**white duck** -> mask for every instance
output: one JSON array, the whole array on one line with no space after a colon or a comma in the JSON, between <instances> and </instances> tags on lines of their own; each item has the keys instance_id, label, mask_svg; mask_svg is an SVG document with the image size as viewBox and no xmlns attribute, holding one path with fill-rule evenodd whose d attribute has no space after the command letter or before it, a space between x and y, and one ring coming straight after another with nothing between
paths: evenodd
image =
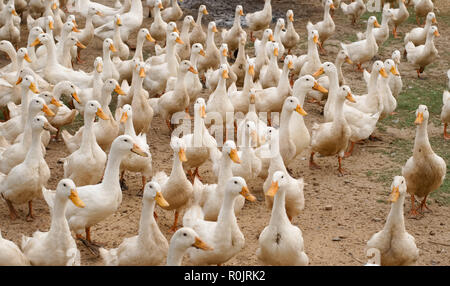
<instances>
[{"instance_id":1,"label":"white duck","mask_svg":"<svg viewBox=\"0 0 450 286\"><path fill-rule=\"evenodd\" d=\"M241 196L250 201L255 201L256 199L249 191L246 183L244 179L240 177L233 177L226 181L222 205L218 216L217 221L206 221L199 206L195 205L185 213L183 220L183 225L194 229L204 241L207 244L213 248L211 251L202 251L197 249L189 248L188 252L190 260L194 265L207 265L214 264L221 265L229 260L242 250L245 243L245 239L237 223L233 208L237 198Z\"/></svg>"},{"instance_id":2,"label":"white duck","mask_svg":"<svg viewBox=\"0 0 450 286\"><path fill-rule=\"evenodd\" d=\"M323 20L313 25L313 29L318 31L319 37L319 46L323 53L324 51L325 53L324 47L323 49L324 42L334 34L335 30L335 24L330 14L330 9L334 10L336 8L335 7L332 0L326 0L324 7L324 15Z\"/></svg>"},{"instance_id":3,"label":"white duck","mask_svg":"<svg viewBox=\"0 0 450 286\"><path fill-rule=\"evenodd\" d=\"M434 43L434 38L440 36L437 26L432 26L428 32L425 44L423 45L415 46L412 42L408 42L405 47L408 62L412 64L416 70L418 78L420 78L420 74L424 71L425 67L440 57Z\"/></svg>"},{"instance_id":4,"label":"white duck","mask_svg":"<svg viewBox=\"0 0 450 286\"><path fill-rule=\"evenodd\" d=\"M446 162L432 150L428 137L427 124L428 126L429 113L426 105L420 105L416 111L416 116L415 125L417 125L413 151L413 156L408 159L402 169L402 175L405 177L407 186L407 191L411 196L411 216L418 216L417 210L423 211L424 208L429 210L426 204L426 199L431 192L437 190L443 183L446 173ZM423 198L421 203L417 209L414 208L415 196Z\"/></svg>"},{"instance_id":5,"label":"white duck","mask_svg":"<svg viewBox=\"0 0 450 286\"><path fill-rule=\"evenodd\" d=\"M242 5L237 5L235 9L235 12L233 26L228 30L224 28L221 33L223 43L226 43L228 46L230 54L238 48L240 39L240 35L245 32L242 28L241 25L241 21L240 17L245 15L244 14Z\"/></svg>"},{"instance_id":6,"label":"white duck","mask_svg":"<svg viewBox=\"0 0 450 286\"><path fill-rule=\"evenodd\" d=\"M343 49L353 62L357 64L358 69L362 71L361 64L365 62L370 61L378 52L378 46L373 33L373 28L376 27L380 28L380 26L375 16L370 16L367 22L366 39L353 42L349 44L343 44L341 41L341 46Z\"/></svg>"},{"instance_id":7,"label":"white duck","mask_svg":"<svg viewBox=\"0 0 450 286\"><path fill-rule=\"evenodd\" d=\"M389 75L389 86L394 97L397 98L400 93L402 90L403 84L399 70L399 67L401 59L401 54L399 50L395 50L392 54L391 58L394 62L395 64L395 68L399 74L400 75L396 76L392 74Z\"/></svg>"},{"instance_id":8,"label":"white duck","mask_svg":"<svg viewBox=\"0 0 450 286\"><path fill-rule=\"evenodd\" d=\"M393 16L392 12L389 8L389 3L386 3L383 7L381 26L379 28L375 28L374 27L373 32L377 45L380 46L389 38L389 24L392 20ZM367 32L361 33L363 32L359 32L357 33L357 37L360 41L361 40L365 39L367 35Z\"/></svg>"},{"instance_id":9,"label":"white duck","mask_svg":"<svg viewBox=\"0 0 450 286\"><path fill-rule=\"evenodd\" d=\"M308 39L308 47L307 54L294 58L294 73L299 74L301 76L313 73L319 69L321 65L321 61L319 55L317 47L319 44L319 33L315 30L309 21L307 25Z\"/></svg>"},{"instance_id":10,"label":"white duck","mask_svg":"<svg viewBox=\"0 0 450 286\"><path fill-rule=\"evenodd\" d=\"M262 88L267 89L265 88L276 87L279 83L282 72L278 67L279 46L277 42L269 42L267 44L269 48L270 52L269 57L269 64L261 68L259 78Z\"/></svg>"},{"instance_id":11,"label":"white duck","mask_svg":"<svg viewBox=\"0 0 450 286\"><path fill-rule=\"evenodd\" d=\"M153 18L154 18L153 22L150 27L150 32L152 36L156 41L157 42L164 42L166 39L166 30L167 24L166 22L162 20L161 13L161 9L163 9L163 4L162 6L161 0L155 0L155 4L153 8Z\"/></svg>"},{"instance_id":12,"label":"white duck","mask_svg":"<svg viewBox=\"0 0 450 286\"><path fill-rule=\"evenodd\" d=\"M269 56L268 58L269 53L266 50L267 43L270 41L273 42L274 40L273 36L273 32L272 30L268 28L268 29L264 30L261 40L257 39L256 39L254 43L255 53L255 74L254 78L257 79L259 78L260 71L262 67L268 64L269 64Z\"/></svg>"},{"instance_id":13,"label":"white duck","mask_svg":"<svg viewBox=\"0 0 450 286\"><path fill-rule=\"evenodd\" d=\"M397 33L397 28L398 26L409 18L409 13L407 9L405 4L405 0L398 0L398 7L400 8L393 9L395 8L391 8L391 9L393 16L392 20L394 25L393 32L393 34L394 38L398 38Z\"/></svg>"},{"instance_id":14,"label":"white duck","mask_svg":"<svg viewBox=\"0 0 450 286\"><path fill-rule=\"evenodd\" d=\"M413 265L419 257L419 250L415 243L415 238L406 231L403 212L404 201L407 189L407 182L403 176L395 176L391 186L391 194L388 201L391 202L391 209L387 218L383 229L373 235L367 243L366 248L367 249L375 248L379 250L381 255L381 265L386 266Z\"/></svg>"},{"instance_id":15,"label":"white duck","mask_svg":"<svg viewBox=\"0 0 450 286\"><path fill-rule=\"evenodd\" d=\"M236 83L234 83L230 86L228 90L228 94L234 107L234 112L240 112L245 113L249 110L250 98L250 91L254 86L253 78L255 74L255 60L247 57L247 60L245 61L244 70L245 74L244 81L244 85L242 90L237 90Z\"/></svg>"},{"instance_id":16,"label":"white duck","mask_svg":"<svg viewBox=\"0 0 450 286\"><path fill-rule=\"evenodd\" d=\"M17 14L15 10L14 5L8 5L3 9L6 9L7 13L6 14L5 24L1 27L0 28L0 40L7 40L9 41L18 47L20 40L20 29L15 26L14 24L14 20L13 16L17 16Z\"/></svg>"},{"instance_id":17,"label":"white duck","mask_svg":"<svg viewBox=\"0 0 450 286\"><path fill-rule=\"evenodd\" d=\"M448 134L447 133L447 126L450 122L450 94L448 90L444 90L443 95L443 104L440 117L442 122L444 123L444 138L445 140L449 140L450 139L450 135Z\"/></svg>"},{"instance_id":18,"label":"white duck","mask_svg":"<svg viewBox=\"0 0 450 286\"><path fill-rule=\"evenodd\" d=\"M177 21L182 17L183 13L183 12L179 5L178 4L178 0L171 0L171 5L170 7L166 7L161 13L162 19L166 22ZM183 0L179 0L181 1Z\"/></svg>"},{"instance_id":19,"label":"white duck","mask_svg":"<svg viewBox=\"0 0 450 286\"><path fill-rule=\"evenodd\" d=\"M414 28L408 33L406 33L404 40L404 41L405 46L410 40L416 46L425 44L427 36L428 33L432 25L433 24L437 24L436 17L434 13L433 12L429 12L426 18L425 24L424 27L418 27Z\"/></svg>"},{"instance_id":20,"label":"white duck","mask_svg":"<svg viewBox=\"0 0 450 286\"><path fill-rule=\"evenodd\" d=\"M188 73L185 77L185 84L187 92L189 95L189 102L195 102L199 98L200 94L203 89L203 85L200 80L198 73ZM198 59L206 55L202 45L200 43L196 43L192 45L191 52L190 61L195 70L199 70L197 68Z\"/></svg>"},{"instance_id":21,"label":"white duck","mask_svg":"<svg viewBox=\"0 0 450 286\"><path fill-rule=\"evenodd\" d=\"M291 54L291 50L296 47L300 39L300 37L296 31L293 24L294 20L294 14L292 10L288 10L286 14L287 27L286 31L282 30L281 33L281 40L283 45L287 50L288 48L287 54Z\"/></svg>"},{"instance_id":22,"label":"white duck","mask_svg":"<svg viewBox=\"0 0 450 286\"><path fill-rule=\"evenodd\" d=\"M128 135L133 138L136 143L148 156L146 157L139 156L135 154L130 154L122 160L121 168L122 172L121 178L123 181L123 175L125 171L136 172L141 173L142 181L142 187L141 191L143 191L147 180L151 179L152 173L152 158L149 146L147 142L147 133L139 133L137 136L135 130L133 123L133 110L130 105L126 104L121 110L122 112L120 120L121 124L125 125L124 134Z\"/></svg>"},{"instance_id":23,"label":"white duck","mask_svg":"<svg viewBox=\"0 0 450 286\"><path fill-rule=\"evenodd\" d=\"M145 185L142 201L142 210L139 225L138 235L131 237L125 238L123 242L116 248L108 250L100 247L99 251L105 265L110 266L116 266L160 265L164 263L169 246L167 239L161 232L154 217L155 202L162 207L166 207L170 204L163 198L160 185L155 182L150 182Z\"/></svg>"},{"instance_id":24,"label":"white duck","mask_svg":"<svg viewBox=\"0 0 450 286\"><path fill-rule=\"evenodd\" d=\"M220 52L216 45L214 40L214 36L218 31L215 22L210 22L208 25L206 45L205 48L206 52L206 56L204 58L200 58L198 65L199 72L203 72L209 69L209 68L218 69L220 64Z\"/></svg>"},{"instance_id":25,"label":"white duck","mask_svg":"<svg viewBox=\"0 0 450 286\"><path fill-rule=\"evenodd\" d=\"M190 58L191 52L191 44L189 35L189 31L191 26L195 26L196 24L192 16L188 15L184 18L180 36L180 38L183 42L182 46L181 44L180 44L176 46L176 50L178 57L179 55L180 60L187 60Z\"/></svg>"},{"instance_id":26,"label":"white duck","mask_svg":"<svg viewBox=\"0 0 450 286\"><path fill-rule=\"evenodd\" d=\"M198 235L192 228L186 227L182 227L174 233L171 239L167 256L166 266L180 266L182 263L183 257L189 248L193 247L204 250L212 250L212 248L204 242L201 239Z\"/></svg>"},{"instance_id":27,"label":"white duck","mask_svg":"<svg viewBox=\"0 0 450 286\"><path fill-rule=\"evenodd\" d=\"M274 197L274 201L269 225L264 228L258 239L259 246L257 250L256 255L265 265L289 265L304 266L309 264L309 259L304 250L304 242L302 232L299 227L292 225L286 213L286 194L291 186L290 176L283 171L276 171L273 176L271 186L267 192L266 196Z\"/></svg>"},{"instance_id":28,"label":"white duck","mask_svg":"<svg viewBox=\"0 0 450 286\"><path fill-rule=\"evenodd\" d=\"M220 67L221 65L225 65L227 66L228 76L229 76L227 80L226 81L226 88L230 87L232 83L236 82L237 78L237 76L232 69L229 63L227 58L228 56L228 47L226 43L223 43L219 49L220 53ZM219 81L221 77L220 68L215 70L214 71L211 67L206 71L205 76L206 80L205 84L209 91L212 92L216 89Z\"/></svg>"},{"instance_id":29,"label":"white duck","mask_svg":"<svg viewBox=\"0 0 450 286\"><path fill-rule=\"evenodd\" d=\"M186 177L186 175L181 164L187 160L185 154L186 146L183 140L175 136L171 138L170 145L173 151L173 163L171 172L169 176L163 171L157 173L152 177L152 182L157 182L161 187L161 191L165 199L168 201L169 205L161 207L166 210L175 210L174 223L171 229L171 231L175 232L177 227L179 214L186 206L186 205L191 198L193 193L193 188L191 183Z\"/></svg>"},{"instance_id":30,"label":"white duck","mask_svg":"<svg viewBox=\"0 0 450 286\"><path fill-rule=\"evenodd\" d=\"M114 31L112 39L113 41L114 47L117 47L115 52L112 53L112 57L118 57L122 60L128 60L129 54L129 46L124 43L120 34L120 28L123 24L122 23L121 16L119 15L115 15L113 21L113 26Z\"/></svg>"},{"instance_id":31,"label":"white duck","mask_svg":"<svg viewBox=\"0 0 450 286\"><path fill-rule=\"evenodd\" d=\"M199 43L205 46L207 36L203 29L202 22L202 18L204 15L208 15L208 13L207 9L205 5L200 5L198 9L198 14L196 22L196 27L195 25L190 35L190 42L193 43Z\"/></svg>"},{"instance_id":32,"label":"white duck","mask_svg":"<svg viewBox=\"0 0 450 286\"><path fill-rule=\"evenodd\" d=\"M4 177L0 183L0 194L7 204L10 212L10 216L12 220L17 219L17 214L12 203L19 204L28 203L28 207L29 211L27 217L27 221L32 221L34 217L32 209L32 200L40 196L42 189L50 177L50 170L44 158L41 143L41 134L43 130L56 131L48 122L44 116L37 116L33 119L32 126L32 142L24 161L16 166Z\"/></svg>"},{"instance_id":33,"label":"white duck","mask_svg":"<svg viewBox=\"0 0 450 286\"><path fill-rule=\"evenodd\" d=\"M245 47L246 45L246 41L247 37L245 31L239 35L239 42L237 54L235 61L232 65L231 67L232 71L237 75L236 85L241 86L243 85L244 81L245 73L246 75L245 66L247 61L248 55L246 55Z\"/></svg>"},{"instance_id":34,"label":"white duck","mask_svg":"<svg viewBox=\"0 0 450 286\"><path fill-rule=\"evenodd\" d=\"M415 0L413 1L416 18L417 24L420 25L420 17L425 17L428 13L433 11L434 7L432 0Z\"/></svg>"},{"instance_id":35,"label":"white duck","mask_svg":"<svg viewBox=\"0 0 450 286\"><path fill-rule=\"evenodd\" d=\"M109 120L109 116L104 113L100 104L96 101L88 101L85 106L84 119L84 128L80 148L72 153L66 158L64 160L64 177L72 179L77 186L91 185L99 182L103 175L107 157L106 153L101 149L96 140L94 126L94 122L96 114L102 120Z\"/></svg>"},{"instance_id":36,"label":"white duck","mask_svg":"<svg viewBox=\"0 0 450 286\"><path fill-rule=\"evenodd\" d=\"M22 236L22 242L21 247L24 253L30 261L31 265L50 266L80 266L80 252L77 248L76 243L72 236L65 214L69 199L77 208L84 208L85 204L79 197L77 192L75 183L69 179L62 179L57 186L56 191L46 190L44 187L42 191L46 197L46 192L55 192L53 205L49 205L51 216L51 224L48 232L35 231L31 237Z\"/></svg>"},{"instance_id":37,"label":"white duck","mask_svg":"<svg viewBox=\"0 0 450 286\"><path fill-rule=\"evenodd\" d=\"M340 3L340 7L343 13L352 19L352 24L355 25L357 20L364 14L366 10L366 6L363 0L356 0L356 1L349 4L347 4L343 2Z\"/></svg>"},{"instance_id":38,"label":"white duck","mask_svg":"<svg viewBox=\"0 0 450 286\"><path fill-rule=\"evenodd\" d=\"M78 35L78 39L84 46L88 46L92 41L94 38L94 32L93 17L96 15L101 17L103 15L100 10L94 7L89 7L87 15L85 19L85 25L83 29L80 29L80 34ZM77 49L77 61L80 62L81 60L81 49Z\"/></svg>"},{"instance_id":39,"label":"white duck","mask_svg":"<svg viewBox=\"0 0 450 286\"><path fill-rule=\"evenodd\" d=\"M259 31L268 28L272 20L272 11L271 0L265 0L265 2L263 10L257 11L253 13L248 13L245 17L248 26L250 31L250 37L252 41L254 41L253 32Z\"/></svg>"},{"instance_id":40,"label":"white duck","mask_svg":"<svg viewBox=\"0 0 450 286\"><path fill-rule=\"evenodd\" d=\"M122 193L119 181L119 172L122 159L131 152L144 156L148 155L138 147L130 136L122 135L116 138L113 143L110 150L104 175L102 180L99 184L93 185L88 185L77 188L78 194L81 200L86 204L86 208L78 208L69 204L66 213L66 218L69 224L70 229L76 233L76 237L82 241L91 251L96 252L96 245L92 243L90 230L92 226L105 219L116 212L122 201ZM49 205L54 205L55 194L48 195L43 197ZM86 239L82 238L82 231L86 231Z\"/></svg>"}]
</instances>

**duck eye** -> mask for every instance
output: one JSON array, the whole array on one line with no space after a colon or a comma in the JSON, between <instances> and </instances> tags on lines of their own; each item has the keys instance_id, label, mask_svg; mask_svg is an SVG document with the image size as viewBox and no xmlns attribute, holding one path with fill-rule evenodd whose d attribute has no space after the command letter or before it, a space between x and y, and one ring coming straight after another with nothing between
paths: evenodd
<instances>
[{"instance_id":1,"label":"duck eye","mask_svg":"<svg viewBox=\"0 0 450 286\"><path fill-rule=\"evenodd\" d=\"M128 142L128 140L126 139L123 140L126 142Z\"/></svg>"},{"instance_id":2,"label":"duck eye","mask_svg":"<svg viewBox=\"0 0 450 286\"><path fill-rule=\"evenodd\" d=\"M187 236L187 234L185 233L183 233L183 236Z\"/></svg>"},{"instance_id":3,"label":"duck eye","mask_svg":"<svg viewBox=\"0 0 450 286\"><path fill-rule=\"evenodd\" d=\"M63 185L65 188L67 186L64 182Z\"/></svg>"},{"instance_id":4,"label":"duck eye","mask_svg":"<svg viewBox=\"0 0 450 286\"><path fill-rule=\"evenodd\" d=\"M307 78L306 81L309 81L309 78Z\"/></svg>"}]
</instances>

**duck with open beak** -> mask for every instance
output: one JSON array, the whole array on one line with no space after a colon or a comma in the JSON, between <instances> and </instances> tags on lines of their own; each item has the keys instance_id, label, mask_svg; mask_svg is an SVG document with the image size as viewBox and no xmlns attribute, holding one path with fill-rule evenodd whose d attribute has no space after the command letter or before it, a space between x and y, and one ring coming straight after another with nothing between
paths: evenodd
<instances>
[{"instance_id":1,"label":"duck with open beak","mask_svg":"<svg viewBox=\"0 0 450 286\"><path fill-rule=\"evenodd\" d=\"M76 92L73 92L71 95L74 100L78 102L77 103L81 104L81 101L78 96Z\"/></svg>"}]
</instances>

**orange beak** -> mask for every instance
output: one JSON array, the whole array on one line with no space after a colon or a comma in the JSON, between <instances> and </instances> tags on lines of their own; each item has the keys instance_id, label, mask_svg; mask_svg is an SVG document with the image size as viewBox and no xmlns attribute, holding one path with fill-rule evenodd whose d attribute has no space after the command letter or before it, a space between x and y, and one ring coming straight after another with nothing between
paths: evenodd
<instances>
[{"instance_id":1,"label":"orange beak","mask_svg":"<svg viewBox=\"0 0 450 286\"><path fill-rule=\"evenodd\" d=\"M379 72L384 78L387 78L388 76L384 68L381 68Z\"/></svg>"},{"instance_id":2,"label":"orange beak","mask_svg":"<svg viewBox=\"0 0 450 286\"><path fill-rule=\"evenodd\" d=\"M274 51L274 56L278 56L279 53L278 48L275 48Z\"/></svg>"},{"instance_id":3,"label":"orange beak","mask_svg":"<svg viewBox=\"0 0 450 286\"><path fill-rule=\"evenodd\" d=\"M289 19L292 23L294 20L294 18L292 14L289 16Z\"/></svg>"},{"instance_id":4,"label":"orange beak","mask_svg":"<svg viewBox=\"0 0 450 286\"><path fill-rule=\"evenodd\" d=\"M139 73L140 78L144 78L145 76L145 69L142 67L141 66Z\"/></svg>"},{"instance_id":5,"label":"orange beak","mask_svg":"<svg viewBox=\"0 0 450 286\"><path fill-rule=\"evenodd\" d=\"M204 15L208 15L209 14L206 8L205 10L204 8L203 13Z\"/></svg>"},{"instance_id":6,"label":"orange beak","mask_svg":"<svg viewBox=\"0 0 450 286\"><path fill-rule=\"evenodd\" d=\"M49 27L52 31L54 28L53 23L51 20L49 23Z\"/></svg>"},{"instance_id":7,"label":"orange beak","mask_svg":"<svg viewBox=\"0 0 450 286\"><path fill-rule=\"evenodd\" d=\"M176 42L179 44L184 44L184 43L179 36L178 38L177 36Z\"/></svg>"},{"instance_id":8,"label":"orange beak","mask_svg":"<svg viewBox=\"0 0 450 286\"><path fill-rule=\"evenodd\" d=\"M109 47L109 50L113 52L117 52L117 51L114 45L111 43Z\"/></svg>"},{"instance_id":9,"label":"orange beak","mask_svg":"<svg viewBox=\"0 0 450 286\"><path fill-rule=\"evenodd\" d=\"M299 105L297 105L296 109L294 110L300 114L300 115L305 116L307 115L306 111Z\"/></svg>"},{"instance_id":10,"label":"orange beak","mask_svg":"<svg viewBox=\"0 0 450 286\"><path fill-rule=\"evenodd\" d=\"M37 94L39 93L39 91L34 83L30 83L29 89L34 93Z\"/></svg>"},{"instance_id":11,"label":"orange beak","mask_svg":"<svg viewBox=\"0 0 450 286\"><path fill-rule=\"evenodd\" d=\"M349 91L346 97L346 99L353 103L357 103L356 102L354 98L350 92Z\"/></svg>"},{"instance_id":12,"label":"orange beak","mask_svg":"<svg viewBox=\"0 0 450 286\"><path fill-rule=\"evenodd\" d=\"M273 42L274 40L273 36L271 33L269 36L269 40Z\"/></svg>"},{"instance_id":13,"label":"orange beak","mask_svg":"<svg viewBox=\"0 0 450 286\"><path fill-rule=\"evenodd\" d=\"M423 113L421 112L419 112L414 123L417 125L418 125L422 124L423 120Z\"/></svg>"},{"instance_id":14,"label":"orange beak","mask_svg":"<svg viewBox=\"0 0 450 286\"><path fill-rule=\"evenodd\" d=\"M229 78L228 71L229 70L224 70L223 69L222 76L224 79L228 79Z\"/></svg>"},{"instance_id":15,"label":"orange beak","mask_svg":"<svg viewBox=\"0 0 450 286\"><path fill-rule=\"evenodd\" d=\"M58 107L62 106L62 104L53 97L52 98L50 102L52 104Z\"/></svg>"},{"instance_id":16,"label":"orange beak","mask_svg":"<svg viewBox=\"0 0 450 286\"><path fill-rule=\"evenodd\" d=\"M439 30L435 30L434 35L437 37L441 36L440 35L438 31Z\"/></svg>"},{"instance_id":17,"label":"orange beak","mask_svg":"<svg viewBox=\"0 0 450 286\"><path fill-rule=\"evenodd\" d=\"M41 43L39 39L37 38L31 43L30 47L33 47Z\"/></svg>"},{"instance_id":18,"label":"orange beak","mask_svg":"<svg viewBox=\"0 0 450 286\"><path fill-rule=\"evenodd\" d=\"M76 46L82 49L85 49L87 47L81 43L82 42L77 41Z\"/></svg>"},{"instance_id":19,"label":"orange beak","mask_svg":"<svg viewBox=\"0 0 450 286\"><path fill-rule=\"evenodd\" d=\"M392 66L390 70L391 73L397 76L399 76L400 75L394 66Z\"/></svg>"},{"instance_id":20,"label":"orange beak","mask_svg":"<svg viewBox=\"0 0 450 286\"><path fill-rule=\"evenodd\" d=\"M31 63L32 61L27 53L25 53L24 58L28 63Z\"/></svg>"},{"instance_id":21,"label":"orange beak","mask_svg":"<svg viewBox=\"0 0 450 286\"><path fill-rule=\"evenodd\" d=\"M374 22L374 26L378 28L380 28L381 27L377 20Z\"/></svg>"},{"instance_id":22,"label":"orange beak","mask_svg":"<svg viewBox=\"0 0 450 286\"><path fill-rule=\"evenodd\" d=\"M125 92L121 89L119 85L116 85L114 90L117 94L121 95L125 95Z\"/></svg>"},{"instance_id":23,"label":"orange beak","mask_svg":"<svg viewBox=\"0 0 450 286\"><path fill-rule=\"evenodd\" d=\"M146 36L146 39L150 42L155 42L155 39L151 37L152 36L148 33Z\"/></svg>"},{"instance_id":24,"label":"orange beak","mask_svg":"<svg viewBox=\"0 0 450 286\"><path fill-rule=\"evenodd\" d=\"M206 57L206 54L204 50L202 50L204 49L200 50L199 54L203 56L204 57Z\"/></svg>"},{"instance_id":25,"label":"orange beak","mask_svg":"<svg viewBox=\"0 0 450 286\"><path fill-rule=\"evenodd\" d=\"M250 75L254 76L255 72L254 70L254 66L252 65L250 65L248 71Z\"/></svg>"},{"instance_id":26,"label":"orange beak","mask_svg":"<svg viewBox=\"0 0 450 286\"><path fill-rule=\"evenodd\" d=\"M57 8L57 7L56 3L53 3L52 8L54 10L58 9Z\"/></svg>"},{"instance_id":27,"label":"orange beak","mask_svg":"<svg viewBox=\"0 0 450 286\"><path fill-rule=\"evenodd\" d=\"M21 83L23 79L20 77L19 77L15 84L17 85Z\"/></svg>"},{"instance_id":28,"label":"orange beak","mask_svg":"<svg viewBox=\"0 0 450 286\"><path fill-rule=\"evenodd\" d=\"M193 73L194 74L198 74L198 72L192 65L189 69L189 71Z\"/></svg>"},{"instance_id":29,"label":"orange beak","mask_svg":"<svg viewBox=\"0 0 450 286\"><path fill-rule=\"evenodd\" d=\"M243 10L240 10L239 14L240 12L240 16L244 16L244 14Z\"/></svg>"},{"instance_id":30,"label":"orange beak","mask_svg":"<svg viewBox=\"0 0 450 286\"><path fill-rule=\"evenodd\" d=\"M270 187L266 194L267 196L274 197L276 194L279 188L278 183L276 182L272 182Z\"/></svg>"},{"instance_id":31,"label":"orange beak","mask_svg":"<svg viewBox=\"0 0 450 286\"><path fill-rule=\"evenodd\" d=\"M161 4L163 3L159 3L158 6L159 9L164 9L163 5Z\"/></svg>"},{"instance_id":32,"label":"orange beak","mask_svg":"<svg viewBox=\"0 0 450 286\"><path fill-rule=\"evenodd\" d=\"M315 81L314 84L313 89L316 90L317 90L323 93L328 93L328 90L323 87L319 85L317 81Z\"/></svg>"},{"instance_id":33,"label":"orange beak","mask_svg":"<svg viewBox=\"0 0 450 286\"><path fill-rule=\"evenodd\" d=\"M217 28L218 27L214 26L213 25L212 32L218 32Z\"/></svg>"},{"instance_id":34,"label":"orange beak","mask_svg":"<svg viewBox=\"0 0 450 286\"><path fill-rule=\"evenodd\" d=\"M125 123L127 121L128 117L127 113L125 112L124 112L121 117L120 121L121 123Z\"/></svg>"},{"instance_id":35,"label":"orange beak","mask_svg":"<svg viewBox=\"0 0 450 286\"><path fill-rule=\"evenodd\" d=\"M14 8L11 13L13 14L11 15L18 16L16 11L15 10Z\"/></svg>"},{"instance_id":36,"label":"orange beak","mask_svg":"<svg viewBox=\"0 0 450 286\"><path fill-rule=\"evenodd\" d=\"M222 55L225 57L228 57L228 53L227 49L225 49L222 51Z\"/></svg>"},{"instance_id":37,"label":"orange beak","mask_svg":"<svg viewBox=\"0 0 450 286\"><path fill-rule=\"evenodd\" d=\"M104 120L109 120L109 118L107 114L103 112L105 111L102 110L102 108L98 108L96 114L98 117Z\"/></svg>"},{"instance_id":38,"label":"orange beak","mask_svg":"<svg viewBox=\"0 0 450 286\"><path fill-rule=\"evenodd\" d=\"M317 77L323 74L324 72L324 70L322 66L318 71L313 74L314 77Z\"/></svg>"},{"instance_id":39,"label":"orange beak","mask_svg":"<svg viewBox=\"0 0 450 286\"><path fill-rule=\"evenodd\" d=\"M81 104L81 102L76 92L74 92L70 95L80 104Z\"/></svg>"},{"instance_id":40,"label":"orange beak","mask_svg":"<svg viewBox=\"0 0 450 286\"><path fill-rule=\"evenodd\" d=\"M45 103L42 109L42 110L46 115L54 117L52 116L55 116L54 112L50 110L50 109Z\"/></svg>"},{"instance_id":41,"label":"orange beak","mask_svg":"<svg viewBox=\"0 0 450 286\"><path fill-rule=\"evenodd\" d=\"M80 31L80 29L79 31L75 25L74 26L72 29L73 32L75 32L79 33Z\"/></svg>"}]
</instances>

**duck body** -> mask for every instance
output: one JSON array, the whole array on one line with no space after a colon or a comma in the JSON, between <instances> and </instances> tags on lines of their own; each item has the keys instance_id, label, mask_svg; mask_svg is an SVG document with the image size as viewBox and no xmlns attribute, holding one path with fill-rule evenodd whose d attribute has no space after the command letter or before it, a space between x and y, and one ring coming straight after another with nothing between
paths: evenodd
<instances>
[{"instance_id":1,"label":"duck body","mask_svg":"<svg viewBox=\"0 0 450 286\"><path fill-rule=\"evenodd\" d=\"M406 44L410 41L416 46L417 46L425 44L428 32L433 24L437 23L435 15L433 12L429 12L426 18L425 25L424 27L419 27L413 28L410 32L405 34L404 43Z\"/></svg>"},{"instance_id":2,"label":"duck body","mask_svg":"<svg viewBox=\"0 0 450 286\"><path fill-rule=\"evenodd\" d=\"M9 240L3 238L0 232L0 265L3 266L25 266L30 265L30 263L28 259L23 253L17 245L13 242Z\"/></svg>"},{"instance_id":3,"label":"duck body","mask_svg":"<svg viewBox=\"0 0 450 286\"><path fill-rule=\"evenodd\" d=\"M412 42L408 42L405 47L407 54L407 60L415 67L417 71L418 77L420 77L420 73L424 71L425 67L430 64L438 58L439 58L438 50L436 48L434 44L434 37L440 36L438 30L436 26L432 26L428 32L426 41L424 45L415 46Z\"/></svg>"},{"instance_id":4,"label":"duck body","mask_svg":"<svg viewBox=\"0 0 450 286\"><path fill-rule=\"evenodd\" d=\"M252 13L248 13L245 17L248 26L251 31L259 31L268 28L272 20L272 11L271 0L265 0L265 2L263 10Z\"/></svg>"}]
</instances>

